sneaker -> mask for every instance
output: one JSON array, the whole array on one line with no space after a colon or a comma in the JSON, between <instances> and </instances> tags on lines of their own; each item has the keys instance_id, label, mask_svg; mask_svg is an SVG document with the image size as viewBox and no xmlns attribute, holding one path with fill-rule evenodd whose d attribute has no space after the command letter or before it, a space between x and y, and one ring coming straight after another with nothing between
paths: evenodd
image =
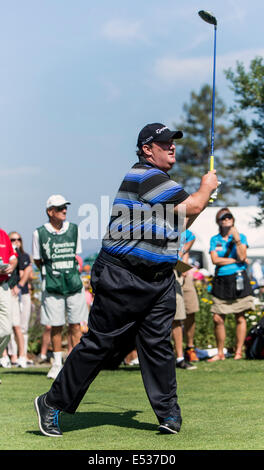
<instances>
[{"instance_id":1,"label":"sneaker","mask_svg":"<svg viewBox=\"0 0 264 470\"><path fill-rule=\"evenodd\" d=\"M62 368L62 365L59 365L53 364L47 375L47 378L53 379L57 379L55 378L57 377L59 373Z\"/></svg>"},{"instance_id":2,"label":"sneaker","mask_svg":"<svg viewBox=\"0 0 264 470\"><path fill-rule=\"evenodd\" d=\"M176 360L176 368L178 368L188 370L192 370L197 369L197 367L191 364L183 359L182 361L178 362Z\"/></svg>"},{"instance_id":3,"label":"sneaker","mask_svg":"<svg viewBox=\"0 0 264 470\"><path fill-rule=\"evenodd\" d=\"M4 368L11 368L11 362L9 356L4 356L0 358L0 366Z\"/></svg>"},{"instance_id":4,"label":"sneaker","mask_svg":"<svg viewBox=\"0 0 264 470\"><path fill-rule=\"evenodd\" d=\"M37 357L37 363L39 364L43 364L49 362L50 362L47 356L43 354L39 354Z\"/></svg>"},{"instance_id":5,"label":"sneaker","mask_svg":"<svg viewBox=\"0 0 264 470\"><path fill-rule=\"evenodd\" d=\"M169 417L162 420L158 428L159 431L164 434L176 434L181 431L180 430L182 421L182 419L180 418Z\"/></svg>"},{"instance_id":6,"label":"sneaker","mask_svg":"<svg viewBox=\"0 0 264 470\"><path fill-rule=\"evenodd\" d=\"M139 365L139 360L140 359L136 358L132 360L131 360L129 364L130 365Z\"/></svg>"},{"instance_id":7,"label":"sneaker","mask_svg":"<svg viewBox=\"0 0 264 470\"><path fill-rule=\"evenodd\" d=\"M34 365L34 361L32 359L26 358L26 362L28 366L33 366Z\"/></svg>"},{"instance_id":8,"label":"sneaker","mask_svg":"<svg viewBox=\"0 0 264 470\"><path fill-rule=\"evenodd\" d=\"M27 362L27 361L26 357L19 357L17 360L17 364L16 362L17 367L20 367L24 369L28 367Z\"/></svg>"},{"instance_id":9,"label":"sneaker","mask_svg":"<svg viewBox=\"0 0 264 470\"><path fill-rule=\"evenodd\" d=\"M199 362L199 360L195 351L194 347L189 347L191 348L186 348L185 353L185 360L188 362Z\"/></svg>"},{"instance_id":10,"label":"sneaker","mask_svg":"<svg viewBox=\"0 0 264 470\"><path fill-rule=\"evenodd\" d=\"M128 363L127 364L124 360L124 364L127 366L134 366L139 365L139 360L140 359L136 358L132 360Z\"/></svg>"},{"instance_id":11,"label":"sneaker","mask_svg":"<svg viewBox=\"0 0 264 470\"><path fill-rule=\"evenodd\" d=\"M39 423L39 428L42 433L47 436L54 437L61 437L62 433L59 426L58 419L60 410L51 407L47 405L46 398L46 393L36 398L34 403L36 412L37 412Z\"/></svg>"}]
</instances>

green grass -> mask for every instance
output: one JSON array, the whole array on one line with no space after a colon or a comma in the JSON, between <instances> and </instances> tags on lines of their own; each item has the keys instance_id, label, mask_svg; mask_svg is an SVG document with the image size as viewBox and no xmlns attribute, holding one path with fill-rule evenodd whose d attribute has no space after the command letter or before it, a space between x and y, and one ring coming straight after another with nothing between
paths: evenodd
<instances>
[{"instance_id":1,"label":"green grass","mask_svg":"<svg viewBox=\"0 0 264 470\"><path fill-rule=\"evenodd\" d=\"M264 418L263 405L264 361L250 361L229 359L223 362L212 363L200 362L196 370L188 371L177 370L179 404L182 410L183 422L181 432L176 435L160 435L157 431L157 423L145 393L139 369L124 368L114 371L102 371L93 383L80 405L75 415L63 413L61 417L62 438L50 438L42 436L38 429L37 418L33 405L34 397L47 391L51 383L46 377L47 368L30 368L26 370L9 369L0 369L2 384L0 388L1 410L0 450L165 450L263 450Z\"/></svg>"}]
</instances>

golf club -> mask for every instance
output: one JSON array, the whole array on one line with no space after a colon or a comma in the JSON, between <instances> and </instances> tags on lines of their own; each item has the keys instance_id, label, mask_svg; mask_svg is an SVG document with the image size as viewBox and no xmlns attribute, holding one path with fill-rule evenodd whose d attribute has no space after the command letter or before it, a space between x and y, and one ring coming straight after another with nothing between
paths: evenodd
<instances>
[{"instance_id":1,"label":"golf club","mask_svg":"<svg viewBox=\"0 0 264 470\"><path fill-rule=\"evenodd\" d=\"M206 22L210 24L214 25L214 46L213 69L213 80L212 103L212 109L211 132L211 151L209 169L212 170L214 169L214 131L215 109L215 85L216 57L216 39L217 21L215 17L212 13L202 10L201 9L198 13L201 18ZM212 199L209 201L211 202L214 200Z\"/></svg>"}]
</instances>

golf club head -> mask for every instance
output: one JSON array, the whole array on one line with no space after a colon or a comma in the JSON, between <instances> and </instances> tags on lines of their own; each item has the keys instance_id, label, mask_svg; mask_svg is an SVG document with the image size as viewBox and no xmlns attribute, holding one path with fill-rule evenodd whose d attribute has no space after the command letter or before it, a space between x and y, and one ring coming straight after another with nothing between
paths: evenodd
<instances>
[{"instance_id":1,"label":"golf club head","mask_svg":"<svg viewBox=\"0 0 264 470\"><path fill-rule=\"evenodd\" d=\"M217 21L214 15L211 13L204 10L200 10L198 13L201 18L206 22L210 24L217 25Z\"/></svg>"}]
</instances>

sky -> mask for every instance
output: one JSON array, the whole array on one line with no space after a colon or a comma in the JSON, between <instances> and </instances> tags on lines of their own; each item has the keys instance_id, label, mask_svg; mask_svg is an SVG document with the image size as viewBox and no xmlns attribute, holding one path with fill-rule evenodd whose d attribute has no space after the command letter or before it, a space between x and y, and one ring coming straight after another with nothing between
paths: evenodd
<instances>
[{"instance_id":1,"label":"sky","mask_svg":"<svg viewBox=\"0 0 264 470\"><path fill-rule=\"evenodd\" d=\"M45 204L51 194L62 194L72 203L68 212L68 220L85 226L87 204L96 206L100 218L101 196L108 197L111 204L126 171L138 160L135 154L138 133L145 124L158 121L170 127L181 118L183 104L189 101L191 91L198 92L204 83L212 84L213 46L213 27L200 19L197 12L202 9L211 11L218 19L216 70L216 89L227 106L231 105L234 98L224 74L227 68L235 69L237 61L242 61L247 68L254 57L264 55L263 25L264 3L260 0L254 0L254 9L250 0L212 0L208 1L152 0L117 0L92 2L88 0L0 0L0 141L1 163L0 171L2 191L1 206L1 227L8 232L14 230L21 233L27 251L31 253L32 232L46 221ZM83 238L84 254L100 247L100 241ZM255 203L253 199L241 198L243 204ZM103 234L103 227L99 227L98 238Z\"/></svg>"}]
</instances>

